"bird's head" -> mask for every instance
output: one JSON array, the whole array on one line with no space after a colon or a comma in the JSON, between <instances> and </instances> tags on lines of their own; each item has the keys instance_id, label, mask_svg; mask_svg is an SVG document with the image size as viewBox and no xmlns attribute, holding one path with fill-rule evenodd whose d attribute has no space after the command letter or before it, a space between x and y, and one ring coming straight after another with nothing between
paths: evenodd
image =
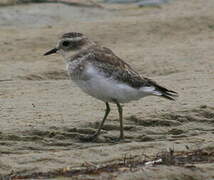
<instances>
[{"instance_id":1,"label":"bird's head","mask_svg":"<svg viewBox=\"0 0 214 180\"><path fill-rule=\"evenodd\" d=\"M48 55L56 53L59 53L65 57L71 52L74 51L79 50L86 46L90 43L87 37L80 33L76 32L70 32L62 35L57 44L56 47L50 50L44 54L45 56Z\"/></svg>"}]
</instances>

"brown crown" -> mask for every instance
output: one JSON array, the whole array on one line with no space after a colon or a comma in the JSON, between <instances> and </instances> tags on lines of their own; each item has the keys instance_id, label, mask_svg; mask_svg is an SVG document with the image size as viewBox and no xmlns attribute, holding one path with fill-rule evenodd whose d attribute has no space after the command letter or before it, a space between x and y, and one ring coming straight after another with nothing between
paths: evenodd
<instances>
[{"instance_id":1,"label":"brown crown","mask_svg":"<svg viewBox=\"0 0 214 180\"><path fill-rule=\"evenodd\" d=\"M84 35L82 33L74 32L68 32L70 33L66 33L62 35L62 38L70 38L81 37Z\"/></svg>"}]
</instances>

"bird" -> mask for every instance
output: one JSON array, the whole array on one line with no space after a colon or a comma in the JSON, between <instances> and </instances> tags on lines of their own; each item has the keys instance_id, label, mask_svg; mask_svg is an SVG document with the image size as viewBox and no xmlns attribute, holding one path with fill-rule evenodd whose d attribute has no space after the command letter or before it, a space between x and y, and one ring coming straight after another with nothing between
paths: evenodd
<instances>
[{"instance_id":1,"label":"bird","mask_svg":"<svg viewBox=\"0 0 214 180\"><path fill-rule=\"evenodd\" d=\"M106 107L104 116L96 132L84 139L93 140L97 139L110 112L110 103L116 104L119 113L120 131L119 140L124 140L123 119L123 104L132 101L140 99L147 96L155 96L164 98L170 100L174 100L178 96L177 92L168 89L162 86L150 79L141 75L137 72L127 63L119 57L110 49L101 45L98 43L89 39L86 35L78 32L70 32L62 35L54 48L45 53L44 56L57 53L64 57L67 71L70 78L83 92L95 98L104 102Z\"/></svg>"}]
</instances>

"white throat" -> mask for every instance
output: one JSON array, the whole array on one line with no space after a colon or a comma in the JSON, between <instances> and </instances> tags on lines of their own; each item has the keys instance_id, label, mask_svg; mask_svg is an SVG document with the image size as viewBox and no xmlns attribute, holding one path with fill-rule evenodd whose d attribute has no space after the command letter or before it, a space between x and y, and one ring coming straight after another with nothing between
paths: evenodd
<instances>
[{"instance_id":1,"label":"white throat","mask_svg":"<svg viewBox=\"0 0 214 180\"><path fill-rule=\"evenodd\" d=\"M70 57L74 55L77 51L80 51L78 50L66 51L62 50L58 50L58 53L63 56L65 60L69 59Z\"/></svg>"}]
</instances>

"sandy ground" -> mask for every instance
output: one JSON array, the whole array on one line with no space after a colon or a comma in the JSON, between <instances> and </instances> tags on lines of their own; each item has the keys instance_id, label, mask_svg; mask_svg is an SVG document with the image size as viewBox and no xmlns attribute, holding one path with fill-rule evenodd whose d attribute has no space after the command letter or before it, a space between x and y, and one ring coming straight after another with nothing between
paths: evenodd
<instances>
[{"instance_id":1,"label":"sandy ground","mask_svg":"<svg viewBox=\"0 0 214 180\"><path fill-rule=\"evenodd\" d=\"M139 8L132 5L117 5L103 4L104 8L92 8L74 7L57 4L34 4L11 6L0 8L0 44L1 48L0 65L0 117L1 121L0 138L0 175L16 174L22 175L38 172L53 172L59 169L83 167L87 164L101 165L123 159L125 155L130 156L145 154L149 157L153 157L158 153L173 148L178 152L185 152L203 149L210 153L214 151L214 54L213 46L214 36L214 5L213 0L207 0L205 4L203 0L176 0L160 7L146 8ZM94 133L103 116L105 105L101 102L83 93L72 83L68 80L63 59L58 56L43 57L42 54L54 46L59 36L68 31L78 31L86 34L92 39L114 50L116 54L132 65L138 72L179 93L179 97L175 103L155 97L150 97L124 105L125 142L112 142L119 134L119 125L116 107L112 104L112 111L99 140L92 143L83 143L78 139L79 135ZM193 169L180 166L171 166L159 165L154 167L142 168L134 172L130 171L109 173L102 173L98 175L76 176L75 179L139 179L154 180L158 179L195 180L214 179L214 163L208 162L195 163ZM55 179L67 179L62 177L55 177Z\"/></svg>"}]
</instances>

